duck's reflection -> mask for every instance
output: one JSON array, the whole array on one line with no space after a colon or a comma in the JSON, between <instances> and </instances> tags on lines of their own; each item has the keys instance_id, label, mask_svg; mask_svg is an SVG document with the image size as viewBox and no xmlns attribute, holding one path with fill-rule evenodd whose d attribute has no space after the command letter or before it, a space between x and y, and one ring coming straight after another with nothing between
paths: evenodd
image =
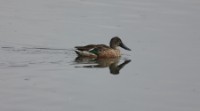
<instances>
[{"instance_id":1,"label":"duck's reflection","mask_svg":"<svg viewBox=\"0 0 200 111\"><path fill-rule=\"evenodd\" d=\"M77 57L75 60L76 63L79 64L85 64L81 67L84 68L102 68L109 67L110 73L115 75L119 74L121 69L126 65L132 61L130 60L125 60L120 64L119 65L120 59L121 58L104 58L100 59L85 57Z\"/></svg>"}]
</instances>

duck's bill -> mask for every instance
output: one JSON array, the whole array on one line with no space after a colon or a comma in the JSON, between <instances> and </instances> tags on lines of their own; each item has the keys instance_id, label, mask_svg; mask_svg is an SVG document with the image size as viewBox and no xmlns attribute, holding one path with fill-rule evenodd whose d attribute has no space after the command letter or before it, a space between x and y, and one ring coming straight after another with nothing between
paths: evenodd
<instances>
[{"instance_id":1,"label":"duck's bill","mask_svg":"<svg viewBox=\"0 0 200 111\"><path fill-rule=\"evenodd\" d=\"M120 46L125 49L130 51L132 50L128 48L125 44L121 43Z\"/></svg>"}]
</instances>

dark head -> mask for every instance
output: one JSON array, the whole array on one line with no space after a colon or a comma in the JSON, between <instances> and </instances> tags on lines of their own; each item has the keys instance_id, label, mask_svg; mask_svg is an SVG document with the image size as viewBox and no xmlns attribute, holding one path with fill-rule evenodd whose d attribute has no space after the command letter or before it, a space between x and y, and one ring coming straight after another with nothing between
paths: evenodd
<instances>
[{"instance_id":1,"label":"dark head","mask_svg":"<svg viewBox=\"0 0 200 111\"><path fill-rule=\"evenodd\" d=\"M130 49L124 44L123 43L119 37L113 37L110 41L110 47L114 49L115 49L119 46L127 50L131 51L131 49Z\"/></svg>"}]
</instances>

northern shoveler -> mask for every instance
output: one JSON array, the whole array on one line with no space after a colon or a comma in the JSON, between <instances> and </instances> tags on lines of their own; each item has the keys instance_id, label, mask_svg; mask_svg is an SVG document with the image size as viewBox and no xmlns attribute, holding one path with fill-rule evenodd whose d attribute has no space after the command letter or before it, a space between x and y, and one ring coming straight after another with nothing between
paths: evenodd
<instances>
[{"instance_id":1,"label":"northern shoveler","mask_svg":"<svg viewBox=\"0 0 200 111\"><path fill-rule=\"evenodd\" d=\"M130 49L125 45L123 44L122 40L118 37L113 37L110 41L110 46L109 46L102 44L96 44L98 45L93 44L84 46L78 46L74 47L76 48L75 52L79 55L78 56L88 57L99 58L105 58L120 57L121 55L120 51L117 47L119 46L127 50L131 51L131 49Z\"/></svg>"}]
</instances>

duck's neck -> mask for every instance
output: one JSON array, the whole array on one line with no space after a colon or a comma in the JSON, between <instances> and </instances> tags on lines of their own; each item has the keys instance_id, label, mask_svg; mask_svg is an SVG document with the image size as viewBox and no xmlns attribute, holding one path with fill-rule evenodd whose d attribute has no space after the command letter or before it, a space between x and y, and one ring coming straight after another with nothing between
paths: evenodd
<instances>
[{"instance_id":1,"label":"duck's neck","mask_svg":"<svg viewBox=\"0 0 200 111\"><path fill-rule=\"evenodd\" d=\"M112 49L117 49L117 45L111 43L110 46Z\"/></svg>"}]
</instances>

